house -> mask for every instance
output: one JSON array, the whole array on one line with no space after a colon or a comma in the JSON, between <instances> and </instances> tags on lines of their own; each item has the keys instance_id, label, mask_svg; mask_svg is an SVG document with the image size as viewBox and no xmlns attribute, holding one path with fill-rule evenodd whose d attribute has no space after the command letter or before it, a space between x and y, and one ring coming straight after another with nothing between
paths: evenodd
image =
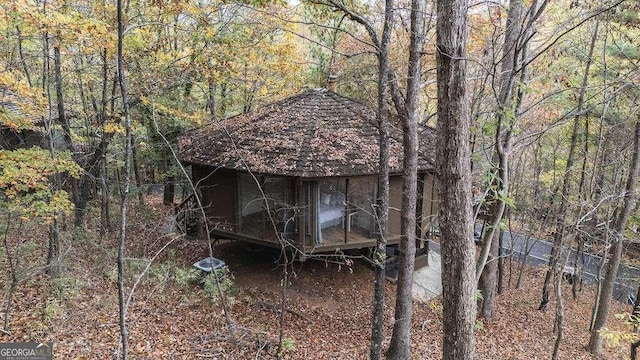
<instances>
[{"instance_id":1,"label":"house","mask_svg":"<svg viewBox=\"0 0 640 360\"><path fill-rule=\"evenodd\" d=\"M0 149L5 150L15 150L21 148L30 148L36 146L44 148L49 148L49 140L47 134L47 114L38 114L37 108L38 106L33 99L22 97L12 90L6 87L0 86ZM65 149L66 145L61 130L50 126L51 135L54 148L59 149ZM75 151L74 156L77 160L87 152L88 144L81 142L75 142L74 147ZM56 106L51 106L49 115L52 122L55 122L58 117L58 111ZM66 110L65 115L68 120L76 117L74 113ZM13 126L6 125L11 123ZM29 110L25 112L25 108Z\"/></svg>"},{"instance_id":2,"label":"house","mask_svg":"<svg viewBox=\"0 0 640 360\"><path fill-rule=\"evenodd\" d=\"M42 133L37 130L37 126L41 125L41 120L31 122L35 125L30 128L24 127L17 129L6 125L6 123L17 123L26 122L23 119L25 116L19 105L19 100L16 94L8 89L0 86L0 150L14 150L20 148L28 148L34 146L43 146L44 142Z\"/></svg>"},{"instance_id":3,"label":"house","mask_svg":"<svg viewBox=\"0 0 640 360\"><path fill-rule=\"evenodd\" d=\"M192 179L200 195L212 237L240 240L278 248L283 240L296 247L303 256L322 252L371 247L375 245L376 231L374 211L379 163L379 135L374 112L365 105L325 89L313 89L249 112L187 133L179 138L179 156L183 164L191 167ZM418 221L417 232L421 240L425 238L437 212L434 170L435 132L431 127L420 126ZM400 212L402 197L402 133L393 127L390 136L390 204L388 244L398 244L400 237Z\"/></svg>"}]
</instances>

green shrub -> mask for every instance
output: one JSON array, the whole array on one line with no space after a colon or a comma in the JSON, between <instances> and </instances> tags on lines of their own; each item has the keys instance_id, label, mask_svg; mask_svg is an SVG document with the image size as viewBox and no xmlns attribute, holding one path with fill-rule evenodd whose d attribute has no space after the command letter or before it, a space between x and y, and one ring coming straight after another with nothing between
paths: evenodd
<instances>
[{"instance_id":1,"label":"green shrub","mask_svg":"<svg viewBox=\"0 0 640 360\"><path fill-rule=\"evenodd\" d=\"M294 352L296 349L295 345L295 341L293 338L285 337L282 342L281 353L284 354L290 352Z\"/></svg>"},{"instance_id":2,"label":"green shrub","mask_svg":"<svg viewBox=\"0 0 640 360\"><path fill-rule=\"evenodd\" d=\"M80 291L84 285L82 281L78 279L67 277L60 277L52 279L52 287L53 295L59 300L63 300L67 296L75 297Z\"/></svg>"},{"instance_id":3,"label":"green shrub","mask_svg":"<svg viewBox=\"0 0 640 360\"><path fill-rule=\"evenodd\" d=\"M232 276L226 268L221 270L214 270L214 272L206 275L203 280L205 294L214 302L217 302L220 298L220 293L217 282L219 282L220 288L223 294L228 300L232 300L238 293L238 288L234 285Z\"/></svg>"},{"instance_id":4,"label":"green shrub","mask_svg":"<svg viewBox=\"0 0 640 360\"><path fill-rule=\"evenodd\" d=\"M57 299L52 299L47 302L47 304L43 310L43 319L48 322L53 321L59 314L61 310L61 308Z\"/></svg>"}]
</instances>

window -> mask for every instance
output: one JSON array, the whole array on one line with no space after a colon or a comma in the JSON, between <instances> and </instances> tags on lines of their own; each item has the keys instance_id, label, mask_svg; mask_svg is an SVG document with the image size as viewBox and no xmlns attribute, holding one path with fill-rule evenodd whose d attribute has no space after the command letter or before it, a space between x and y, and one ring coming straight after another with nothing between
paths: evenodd
<instances>
[{"instance_id":1,"label":"window","mask_svg":"<svg viewBox=\"0 0 640 360\"><path fill-rule=\"evenodd\" d=\"M287 204L287 183L286 178L279 177L259 176L255 176L245 173L239 173L239 188L240 232L245 235L259 239L270 241L278 242L277 234L290 231L293 231L293 208Z\"/></svg>"},{"instance_id":2,"label":"window","mask_svg":"<svg viewBox=\"0 0 640 360\"><path fill-rule=\"evenodd\" d=\"M318 181L317 192L317 220L318 226L316 238L316 244L328 245L369 240L372 236L375 225L373 204L375 196L376 177L358 177L356 178L343 178L323 179Z\"/></svg>"}]
</instances>

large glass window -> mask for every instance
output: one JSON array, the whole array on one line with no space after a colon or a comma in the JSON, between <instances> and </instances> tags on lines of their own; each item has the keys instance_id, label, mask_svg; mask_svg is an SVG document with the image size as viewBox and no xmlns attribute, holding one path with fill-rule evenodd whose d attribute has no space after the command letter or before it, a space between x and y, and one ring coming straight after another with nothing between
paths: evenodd
<instances>
[{"instance_id":1,"label":"large glass window","mask_svg":"<svg viewBox=\"0 0 640 360\"><path fill-rule=\"evenodd\" d=\"M369 240L372 236L374 225L373 205L375 194L376 177L359 177L355 178L324 179L318 181L317 194L317 201L318 231L316 237L316 242L321 245L331 245Z\"/></svg>"},{"instance_id":2,"label":"large glass window","mask_svg":"<svg viewBox=\"0 0 640 360\"><path fill-rule=\"evenodd\" d=\"M286 178L261 176L254 176L242 172L239 176L239 207L241 227L240 232L245 235L264 240L277 242L277 234L289 231L293 231L293 208L287 204L287 183Z\"/></svg>"},{"instance_id":3,"label":"large glass window","mask_svg":"<svg viewBox=\"0 0 640 360\"><path fill-rule=\"evenodd\" d=\"M346 207L346 184L345 179L329 179L325 180L320 180L318 184L318 199L317 203L318 209L318 222L319 232L316 240L320 244L328 244L344 242L344 234L343 227L344 215Z\"/></svg>"},{"instance_id":4,"label":"large glass window","mask_svg":"<svg viewBox=\"0 0 640 360\"><path fill-rule=\"evenodd\" d=\"M265 231L268 236L275 236L275 231L282 233L288 236L295 232L294 219L295 212L288 195L292 189L287 186L290 182L286 178L280 177L263 177L263 188L266 198L265 205L269 205L263 209L267 218L267 227ZM272 215L269 218L268 214ZM269 213L266 212L268 209Z\"/></svg>"},{"instance_id":5,"label":"large glass window","mask_svg":"<svg viewBox=\"0 0 640 360\"><path fill-rule=\"evenodd\" d=\"M356 178L351 178L349 182L349 220L348 229L352 236L359 236L367 238L372 238L375 230L375 215L374 211L376 179L375 177L360 177Z\"/></svg>"}]
</instances>

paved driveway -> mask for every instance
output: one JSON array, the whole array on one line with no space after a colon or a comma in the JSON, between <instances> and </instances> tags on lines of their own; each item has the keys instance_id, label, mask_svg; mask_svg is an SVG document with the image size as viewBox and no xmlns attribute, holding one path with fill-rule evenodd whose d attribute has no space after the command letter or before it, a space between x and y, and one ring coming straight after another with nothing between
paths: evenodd
<instances>
[{"instance_id":1,"label":"paved driveway","mask_svg":"<svg viewBox=\"0 0 640 360\"><path fill-rule=\"evenodd\" d=\"M527 249L530 249L529 254L526 259L526 263L535 266L547 266L551 251L552 246L552 242L545 240L506 231L503 234L503 242L504 254L509 254L509 250L512 249L514 258L518 260L524 257ZM621 263L614 288L614 298L625 302L629 295L635 297L637 291L640 278L640 269L622 264ZM602 256L599 254L584 253L582 256L585 270L584 280L590 284L595 284ZM572 267L575 261L576 251L571 249L567 266ZM567 248L563 246L563 253L561 259L565 259L567 254ZM475 230L480 231L481 227L477 226Z\"/></svg>"}]
</instances>

